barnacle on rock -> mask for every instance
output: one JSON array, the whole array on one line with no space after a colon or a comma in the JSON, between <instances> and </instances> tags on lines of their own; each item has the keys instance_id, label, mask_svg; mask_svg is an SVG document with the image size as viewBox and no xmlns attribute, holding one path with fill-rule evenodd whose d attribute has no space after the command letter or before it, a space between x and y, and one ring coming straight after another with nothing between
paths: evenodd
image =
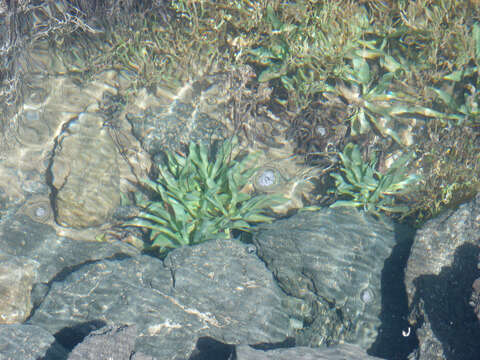
<instances>
[{"instance_id":1,"label":"barnacle on rock","mask_svg":"<svg viewBox=\"0 0 480 360\"><path fill-rule=\"evenodd\" d=\"M19 213L25 214L33 220L33 221L45 224L50 223L54 219L53 212L51 207L50 200L45 196L36 196L27 200L19 210Z\"/></svg>"},{"instance_id":2,"label":"barnacle on rock","mask_svg":"<svg viewBox=\"0 0 480 360\"><path fill-rule=\"evenodd\" d=\"M266 192L266 193L270 192L275 191L276 187L282 182L282 176L279 171L279 170L273 167L265 166L267 167L262 167L258 169L255 175L253 180L253 184L256 190L260 192Z\"/></svg>"},{"instance_id":3,"label":"barnacle on rock","mask_svg":"<svg viewBox=\"0 0 480 360\"><path fill-rule=\"evenodd\" d=\"M368 288L364 288L360 293L360 298L362 302L366 303L370 303L374 301L375 299L375 295L372 289Z\"/></svg>"}]
</instances>

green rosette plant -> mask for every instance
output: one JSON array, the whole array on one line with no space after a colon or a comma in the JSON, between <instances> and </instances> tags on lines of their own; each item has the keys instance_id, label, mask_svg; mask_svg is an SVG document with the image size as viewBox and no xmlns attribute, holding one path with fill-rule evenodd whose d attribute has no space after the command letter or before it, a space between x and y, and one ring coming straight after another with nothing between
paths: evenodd
<instances>
[{"instance_id":1,"label":"green rosette plant","mask_svg":"<svg viewBox=\"0 0 480 360\"><path fill-rule=\"evenodd\" d=\"M396 160L384 174L376 170L377 159L375 155L372 156L369 162L365 162L359 149L355 144L349 143L345 147L343 152L339 154L342 164L340 169L342 173L334 173L330 175L335 179L335 195L339 197L346 197L347 199L338 200L330 206L333 207L360 207L367 211L377 215L382 211L390 213L397 213L404 214L410 209L406 206L395 204L395 197L404 194L407 190L408 186L415 183L419 180L415 174L406 175L405 167L412 157L411 154L405 154Z\"/></svg>"},{"instance_id":2,"label":"green rosette plant","mask_svg":"<svg viewBox=\"0 0 480 360\"><path fill-rule=\"evenodd\" d=\"M162 251L183 246L197 244L213 238L230 238L232 230L251 231L253 223L269 222L274 219L266 214L267 208L284 200L283 197L268 195L252 195L241 191L257 169L249 167L256 154L251 154L240 159L231 159L232 151L237 141L234 139L223 143L215 154L211 154L207 146L192 143L186 156L166 151L165 162L159 165L158 177L154 180L144 179L142 184L154 195L149 198L142 192L136 194L136 204L141 209L137 217L123 225L134 226L150 230L150 247L157 248Z\"/></svg>"}]
</instances>

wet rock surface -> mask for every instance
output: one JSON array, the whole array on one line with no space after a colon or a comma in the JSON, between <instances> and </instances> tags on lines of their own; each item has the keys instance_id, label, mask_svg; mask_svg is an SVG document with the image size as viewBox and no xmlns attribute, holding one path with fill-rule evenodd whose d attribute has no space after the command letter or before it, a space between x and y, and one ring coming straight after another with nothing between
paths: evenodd
<instances>
[{"instance_id":1,"label":"wet rock surface","mask_svg":"<svg viewBox=\"0 0 480 360\"><path fill-rule=\"evenodd\" d=\"M301 338L303 329L316 313L305 298L286 295L277 285L273 275L256 255L255 246L243 244L237 241L211 241L195 246L173 250L164 261L145 255L141 255L132 247L119 243L80 242L57 236L51 227L35 222L26 215L13 214L2 219L0 236L1 246L10 256L28 259L38 265L34 270L34 279L25 285L26 292L31 291L31 312L26 324L41 326L43 330L55 335L56 342L51 344L70 351L90 334L93 339L100 334L106 335L106 342L113 335L104 329L97 334L92 331L117 324L136 324L136 335L129 332L125 344L134 342L134 351L159 359L209 359L208 354L231 354L234 345L247 344L277 344ZM217 345L205 347L205 339L211 339ZM33 232L22 232L21 228L29 228ZM299 358L305 354L299 349Z\"/></svg>"},{"instance_id":2,"label":"wet rock surface","mask_svg":"<svg viewBox=\"0 0 480 360\"><path fill-rule=\"evenodd\" d=\"M94 240L96 230L83 234L75 233L74 229L86 229L100 226L108 222L114 210L120 203L120 192L131 188L131 182L149 170L149 161L143 156L139 143L129 132L128 121L122 122L118 114L104 111L119 88L117 71L105 71L82 86L64 75L32 77L35 85L30 89L32 93L11 121L13 125L6 134L2 147L0 169L0 194L5 193L3 212L20 205L20 211L38 222L51 225L63 236L70 228L72 237ZM110 125L114 120L116 128ZM32 96L41 92L42 96Z\"/></svg>"},{"instance_id":3,"label":"wet rock surface","mask_svg":"<svg viewBox=\"0 0 480 360\"><path fill-rule=\"evenodd\" d=\"M472 293L471 300L468 304L473 308L476 315L479 321L480 321L480 278L477 278L474 282L472 286ZM480 268L480 262L476 267Z\"/></svg>"},{"instance_id":4,"label":"wet rock surface","mask_svg":"<svg viewBox=\"0 0 480 360\"><path fill-rule=\"evenodd\" d=\"M327 349L317 348L315 349L307 347L299 347L287 349L279 349L267 351L260 350L247 346L240 346L236 348L236 359L239 360L342 360L346 359L353 360L374 360L379 358L367 355L360 347L349 344L340 344Z\"/></svg>"},{"instance_id":5,"label":"wet rock surface","mask_svg":"<svg viewBox=\"0 0 480 360\"><path fill-rule=\"evenodd\" d=\"M270 98L271 90L265 86L253 87L250 81L255 77L255 71L248 65L238 65L221 71L205 73L198 71L187 76L190 80L186 80L179 86L159 86L154 94L139 94L139 100L126 110L126 117L132 126L134 135L141 141L145 150L154 155L164 150L181 151L191 142L210 144L217 140L223 140L230 136L241 126L245 126L244 132L236 131L243 135L250 144L257 143L266 146L276 143L282 136L275 137L271 123L278 123L286 129L286 122L269 114L263 104Z\"/></svg>"},{"instance_id":6,"label":"wet rock surface","mask_svg":"<svg viewBox=\"0 0 480 360\"><path fill-rule=\"evenodd\" d=\"M36 222L24 214L19 214L13 212L4 216L0 221L0 291L1 295L0 310L0 323L6 324L23 322L30 316L33 308L43 301L53 279L62 277L64 273L84 263L112 257L139 254L135 248L119 242L115 244L88 242L81 242L68 238L58 236L50 225Z\"/></svg>"},{"instance_id":7,"label":"wet rock surface","mask_svg":"<svg viewBox=\"0 0 480 360\"><path fill-rule=\"evenodd\" d=\"M460 206L456 211L449 211L428 222L417 234L414 240L406 271L405 281L411 312L409 317L420 343L419 349L415 354L415 359L476 359L480 353L480 346L478 342L480 335L480 323L474 313L475 308L471 306L472 287L480 274L478 259L480 252L480 195L475 200Z\"/></svg>"},{"instance_id":8,"label":"wet rock surface","mask_svg":"<svg viewBox=\"0 0 480 360\"><path fill-rule=\"evenodd\" d=\"M133 256L140 252L133 247L121 242L110 243L102 242L90 242L78 241L66 237L58 236L51 226L36 222L24 215L11 214L1 219L0 224L0 249L4 254L38 264L34 273L35 284L49 284L55 277L59 277L84 263L92 262L107 258L113 258L119 256Z\"/></svg>"},{"instance_id":9,"label":"wet rock surface","mask_svg":"<svg viewBox=\"0 0 480 360\"><path fill-rule=\"evenodd\" d=\"M134 112L128 112L127 117L132 126L134 135L141 141L143 146L150 154L154 155L164 150L177 151L183 150L186 144L192 141L208 144L215 140L223 140L229 135L223 119L226 109L226 104L220 99L213 99L214 94L220 96L227 96L225 91L213 91L221 84L220 80L212 77L208 83L201 80L185 84L183 88L179 89L177 95L162 94L154 99L145 109L139 108ZM202 99L201 104L197 104L204 95L207 100ZM208 103L210 108L205 108ZM209 95L209 91L215 93ZM132 107L131 111L136 110Z\"/></svg>"},{"instance_id":10,"label":"wet rock surface","mask_svg":"<svg viewBox=\"0 0 480 360\"><path fill-rule=\"evenodd\" d=\"M153 360L153 358L140 353L134 353L134 347L136 336L136 327L134 326L115 326L105 327L92 332L78 345L74 349L69 355L67 360L91 360L104 359L127 360Z\"/></svg>"},{"instance_id":11,"label":"wet rock surface","mask_svg":"<svg viewBox=\"0 0 480 360\"><path fill-rule=\"evenodd\" d=\"M36 270L38 263L27 258L11 256L0 251L0 323L7 324L11 324L20 323L26 320L32 310L31 293L35 280Z\"/></svg>"},{"instance_id":12,"label":"wet rock surface","mask_svg":"<svg viewBox=\"0 0 480 360\"><path fill-rule=\"evenodd\" d=\"M20 359L18 360L34 359L65 360L69 352L56 342L54 336L40 326L17 324L8 325L0 324L0 354L2 359Z\"/></svg>"},{"instance_id":13,"label":"wet rock surface","mask_svg":"<svg viewBox=\"0 0 480 360\"><path fill-rule=\"evenodd\" d=\"M270 350L260 350L261 346L251 347L247 345L231 346L215 341L209 338L201 338L197 343L196 351L189 359L194 360L218 360L222 359L249 360L318 360L374 360L380 358L367 355L364 350L355 345L347 344L336 345L329 348L319 348L299 347ZM158 359L139 352L134 352L133 348L136 332L136 326L113 326L102 328L91 333L71 352L67 360L95 360L101 358L144 360L153 360Z\"/></svg>"},{"instance_id":14,"label":"wet rock surface","mask_svg":"<svg viewBox=\"0 0 480 360\"><path fill-rule=\"evenodd\" d=\"M72 339L85 337L92 329L86 324L137 323L138 333L135 349L151 356L173 359L185 359L191 354L199 337L208 336L233 344L261 342L274 343L283 341L292 334L289 311L282 306L287 298L274 283L272 275L255 255L247 252L244 245L236 242L212 241L197 246L175 250L165 261L166 266L158 259L143 255L119 259L113 259L86 263L62 277L52 281L47 295L27 322L40 325L53 333L65 333L56 337L63 346L71 349Z\"/></svg>"},{"instance_id":15,"label":"wet rock surface","mask_svg":"<svg viewBox=\"0 0 480 360\"><path fill-rule=\"evenodd\" d=\"M57 140L51 168L52 178L52 184L55 189L55 195L56 219L59 225L80 229L88 227L99 226L106 222L114 210L120 203L120 173L117 156L117 149L107 129L103 126L104 120L102 116L88 113L81 113L76 120L71 121Z\"/></svg>"},{"instance_id":16,"label":"wet rock surface","mask_svg":"<svg viewBox=\"0 0 480 360\"><path fill-rule=\"evenodd\" d=\"M198 246L181 248L174 251L163 261L144 255L128 245L91 242L80 242L57 236L50 226L33 221L29 216L14 213L3 218L0 228L1 247L10 257L22 257L36 264L33 280L23 287L27 293L31 290L29 324L41 326L56 336L57 342L69 350L91 332L106 325L121 324L136 324L138 332L135 342L135 351L141 351L148 356L184 359L195 355L201 338L209 338L226 345L267 343L276 344L293 338L302 339L302 330L316 315L309 298L288 296L277 286L273 275L257 256L253 245L245 245L235 241L210 241ZM332 328L339 325L338 319L330 319ZM27 232L20 230L26 228L32 230Z\"/></svg>"},{"instance_id":17,"label":"wet rock surface","mask_svg":"<svg viewBox=\"0 0 480 360\"><path fill-rule=\"evenodd\" d=\"M343 341L356 344L367 350L375 340L380 322L381 300L381 271L396 241L392 223L378 221L371 217L360 212L329 209L316 212L303 212L284 220L280 220L270 225L264 225L254 239L258 254L266 263L269 269L274 273L279 284L286 293L306 301L311 312L305 318L309 325L296 336L297 345L318 346L337 343Z\"/></svg>"},{"instance_id":18,"label":"wet rock surface","mask_svg":"<svg viewBox=\"0 0 480 360\"><path fill-rule=\"evenodd\" d=\"M137 324L135 350L157 358L185 358L200 359L208 352L201 346L206 338L216 342L218 353L226 353L233 345L266 343L271 345L290 341L290 345L321 346L320 334L332 343L344 341L357 344L364 352L376 338L380 322L379 313L382 301L380 283L381 264L391 251L392 244L398 240L390 223L376 220L359 212L325 210L314 213L304 213L263 227L255 238L255 246L235 242L215 241L175 250L163 261L142 254L129 245L92 242L81 242L57 236L52 227L33 221L28 215L12 212L0 220L0 247L13 261L36 264L29 275L19 288L30 297L28 324L40 326L55 336L58 344L69 351L92 331L117 324ZM412 283L418 288L412 299L421 299L422 306L412 306L411 319L421 319L421 327L412 329L411 336L419 336L420 348L411 357L421 359L445 359L445 343L460 346L460 350L470 349L465 358L475 353L469 345L470 334L463 333L462 343L442 337L440 319L449 316L449 330L460 319L463 328L473 332L478 321L474 313L477 298L471 294L474 281L478 276L478 252L467 240L454 254L452 264L443 268L438 275L422 275ZM428 231L439 234L448 227L448 219L460 221L456 216L464 217L465 223L476 224L465 220L476 211L476 203L471 203L466 212L460 209L458 215L450 214ZM432 300L420 286L425 285L436 297ZM257 258L257 253L268 266ZM301 350L295 356L303 356Z\"/></svg>"}]
</instances>

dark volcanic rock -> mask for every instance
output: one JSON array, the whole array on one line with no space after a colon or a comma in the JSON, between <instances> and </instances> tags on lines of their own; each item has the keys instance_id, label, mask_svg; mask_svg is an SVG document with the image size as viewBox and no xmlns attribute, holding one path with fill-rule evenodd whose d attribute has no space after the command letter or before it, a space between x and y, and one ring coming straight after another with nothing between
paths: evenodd
<instances>
[{"instance_id":1,"label":"dark volcanic rock","mask_svg":"<svg viewBox=\"0 0 480 360\"><path fill-rule=\"evenodd\" d=\"M145 355L141 353L134 353L134 347L136 336L136 327L134 326L119 326L105 327L91 333L78 345L74 349L69 355L68 360L95 360L102 359L129 360L133 359L138 360L154 360L154 358Z\"/></svg>"},{"instance_id":2,"label":"dark volcanic rock","mask_svg":"<svg viewBox=\"0 0 480 360\"><path fill-rule=\"evenodd\" d=\"M480 321L480 278L477 278L474 282L472 286L473 290L470 303L469 303L473 308L476 315L479 321ZM479 262L478 268L480 268L480 264Z\"/></svg>"},{"instance_id":3,"label":"dark volcanic rock","mask_svg":"<svg viewBox=\"0 0 480 360\"><path fill-rule=\"evenodd\" d=\"M247 345L237 346L236 349L237 360L346 360L374 360L379 358L367 355L364 350L357 346L349 344L342 344L327 348L320 348L298 347L272 350L268 351L256 350Z\"/></svg>"},{"instance_id":4,"label":"dark volcanic rock","mask_svg":"<svg viewBox=\"0 0 480 360\"><path fill-rule=\"evenodd\" d=\"M206 336L231 344L250 343L278 343L293 335L290 316L282 304L288 302L288 297L275 285L272 275L256 255L247 251L247 246L235 241L210 241L197 246L181 248L174 251L165 260L166 266L158 259L143 255L130 258L93 262L76 269L57 282L52 283L48 294L29 320L29 324L37 324L58 335L57 340L67 348L73 348L72 339L84 338L92 329L81 324L136 324L138 331L135 350L162 359L186 359L192 353L198 338Z\"/></svg>"},{"instance_id":5,"label":"dark volcanic rock","mask_svg":"<svg viewBox=\"0 0 480 360\"><path fill-rule=\"evenodd\" d=\"M28 258L38 263L38 270L37 279L39 283L47 283L60 274L65 274L75 267L85 263L107 258L136 255L140 252L132 246L119 242L114 243L77 241L69 238L57 236L52 226L36 222L24 215L9 215L4 217L0 223L0 249L5 253L14 256Z\"/></svg>"},{"instance_id":6,"label":"dark volcanic rock","mask_svg":"<svg viewBox=\"0 0 480 360\"><path fill-rule=\"evenodd\" d=\"M35 359L58 360L62 360L66 359L68 352L56 342L54 336L41 327L32 325L19 325L0 325L0 359L29 360Z\"/></svg>"},{"instance_id":7,"label":"dark volcanic rock","mask_svg":"<svg viewBox=\"0 0 480 360\"><path fill-rule=\"evenodd\" d=\"M268 342L277 342L285 340L287 336L292 335L289 316L285 312L282 302L286 302L290 299L283 294L275 283L272 275L254 253L249 252L249 247L235 241L224 241L220 240L206 243L201 246L184 247L170 253L165 261L167 268L171 271L174 283L175 298L185 306L197 309L202 313L214 315L203 319L212 325L206 335L230 344Z\"/></svg>"},{"instance_id":8,"label":"dark volcanic rock","mask_svg":"<svg viewBox=\"0 0 480 360\"><path fill-rule=\"evenodd\" d=\"M254 241L258 248L258 253L276 277L283 290L288 294L306 301L311 312L303 320L311 325L295 337L298 345L319 346L323 344L335 344L343 341L356 344L366 350L375 340L380 322L379 318L381 307L381 272L385 261L390 254L395 242L394 228L392 223L379 221L370 216L358 211L327 209L315 213L307 212L300 213L288 219L263 226Z\"/></svg>"},{"instance_id":9,"label":"dark volcanic rock","mask_svg":"<svg viewBox=\"0 0 480 360\"><path fill-rule=\"evenodd\" d=\"M475 279L479 278L478 257L480 253L480 194L476 199L459 207L457 211L449 211L428 222L416 235L407 267L405 281L411 311L409 319L416 331L420 346L413 358L425 360L442 359L478 359L480 355L480 324L475 315L474 310L469 304Z\"/></svg>"},{"instance_id":10,"label":"dark volcanic rock","mask_svg":"<svg viewBox=\"0 0 480 360\"><path fill-rule=\"evenodd\" d=\"M68 274L84 264L107 258L127 257L138 254L138 250L133 247L123 243L106 243L77 241L57 235L51 226L34 221L29 217L23 214L9 214L0 219L0 291L0 323L10 323L23 322L28 318L33 307L41 302L49 290L50 282L59 281Z\"/></svg>"}]
</instances>

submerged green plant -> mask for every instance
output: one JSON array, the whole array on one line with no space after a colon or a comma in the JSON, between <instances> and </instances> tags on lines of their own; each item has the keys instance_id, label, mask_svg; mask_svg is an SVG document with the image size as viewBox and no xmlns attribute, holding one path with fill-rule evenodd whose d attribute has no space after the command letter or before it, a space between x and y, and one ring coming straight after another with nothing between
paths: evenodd
<instances>
[{"instance_id":1,"label":"submerged green plant","mask_svg":"<svg viewBox=\"0 0 480 360\"><path fill-rule=\"evenodd\" d=\"M336 173L330 174L335 180L336 189L334 191L337 196L346 196L352 198L349 200L338 200L330 207L363 207L364 210L378 215L380 211L392 213L405 213L409 210L408 207L395 204L395 196L404 194L408 186L417 181L417 175L405 175L405 166L411 158L410 154L403 155L392 164L385 174L383 174L376 170L376 166L377 160L374 154L368 163L363 160L360 150L356 145L350 143L345 146L343 153L339 154L342 164L341 170L343 174Z\"/></svg>"},{"instance_id":2,"label":"submerged green plant","mask_svg":"<svg viewBox=\"0 0 480 360\"><path fill-rule=\"evenodd\" d=\"M265 11L266 12L265 21L271 26L271 30L272 35L267 46L261 46L254 49L250 49L248 53L252 61L265 67L258 76L258 81L262 82L285 77L289 69L292 58L291 50L289 44L293 42L298 35L298 26L292 24L282 23L275 13L272 6L268 5Z\"/></svg>"},{"instance_id":3,"label":"submerged green plant","mask_svg":"<svg viewBox=\"0 0 480 360\"><path fill-rule=\"evenodd\" d=\"M472 199L480 192L480 150L478 133L475 125L469 125L465 124L450 127L440 128L433 124L427 128L426 136L416 146L415 152L419 154L416 165L421 174L421 179L411 195L414 201L409 212L415 217L415 225L420 226L426 221L447 209L454 209L459 205Z\"/></svg>"},{"instance_id":4,"label":"submerged green plant","mask_svg":"<svg viewBox=\"0 0 480 360\"><path fill-rule=\"evenodd\" d=\"M410 122L414 119L439 118L448 118L449 115L421 105L418 98L402 90L396 80L397 74L405 73L405 67L391 56L387 55L381 50L376 50L372 48L367 56L380 57L380 62L387 71L379 79L364 57L354 56L352 60L352 68L346 72L344 81L340 80L333 91L346 100L352 111L348 119L353 136L367 133L370 129L374 129L384 137L390 137L402 147L403 143L398 133L394 130L397 122Z\"/></svg>"},{"instance_id":5,"label":"submerged green plant","mask_svg":"<svg viewBox=\"0 0 480 360\"><path fill-rule=\"evenodd\" d=\"M157 247L162 250L200 243L213 238L230 238L232 230L252 231L251 223L270 222L273 218L265 214L267 207L278 204L283 198L271 195L251 195L241 191L257 169L249 167L253 154L239 160L231 158L233 147L236 143L235 139L223 143L215 154L210 156L208 146L191 143L187 156L166 152L166 161L159 166L159 174L156 180L145 179L142 184L155 195L151 200L141 193L137 194L136 203L142 209L135 219L123 225L150 229L151 247Z\"/></svg>"}]
</instances>

